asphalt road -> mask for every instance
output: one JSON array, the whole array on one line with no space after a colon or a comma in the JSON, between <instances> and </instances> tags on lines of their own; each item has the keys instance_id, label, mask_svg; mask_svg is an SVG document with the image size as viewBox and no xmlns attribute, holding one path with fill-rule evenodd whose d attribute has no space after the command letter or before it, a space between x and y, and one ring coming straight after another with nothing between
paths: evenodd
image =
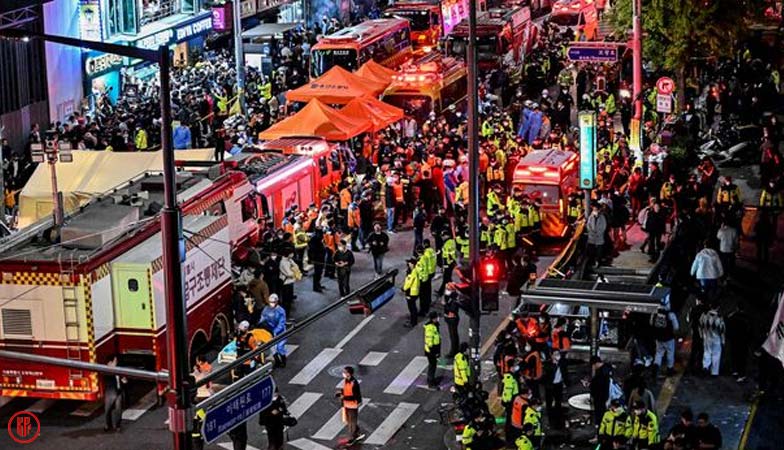
<instances>
[{"instance_id":1,"label":"asphalt road","mask_svg":"<svg viewBox=\"0 0 784 450\"><path fill-rule=\"evenodd\" d=\"M451 361L441 359L439 373L443 377L440 392L426 389L422 322L414 329L404 327L408 312L403 297L399 292L394 299L369 317L350 315L347 308L336 311L289 341L291 352L286 369L275 369L274 377L293 414L299 417L299 424L288 431L288 448L304 450L336 449L345 430L340 420L338 401L334 397L343 365L355 365L365 401L358 420L366 439L355 449L444 449L448 428L439 423L439 408L452 399L448 391L452 379ZM37 413L41 421L41 435L35 442L25 445L14 443L4 430L0 435L0 449L93 450L107 449L158 450L172 447L166 423L167 409L154 406L155 398L150 385L132 385L121 433L104 433L102 409L94 409L87 418L75 414L91 407L81 402L57 401L37 401L33 399L4 399L0 409L0 423L5 425L13 413L26 409ZM311 280L307 278L297 285L297 299L291 315L296 319L305 317L338 297L337 281L324 279L326 290L322 295L310 291ZM386 269L397 268L405 272L404 262L412 250L413 235L410 231L391 235L390 252L385 259ZM485 344L511 309L512 300L502 299L499 313L482 316L481 338ZM366 253L357 253L351 285L357 287L373 279L372 257ZM267 448L266 436L254 417L249 423L249 450ZM230 440L225 435L207 449L231 448ZM468 339L468 317L461 318L461 339ZM541 257L540 268L549 263L551 258ZM433 281L434 291L441 281L438 274ZM442 327L442 336L448 341L446 330ZM398 275L397 284L402 285L402 275ZM491 366L486 375L494 374Z\"/></svg>"}]
</instances>

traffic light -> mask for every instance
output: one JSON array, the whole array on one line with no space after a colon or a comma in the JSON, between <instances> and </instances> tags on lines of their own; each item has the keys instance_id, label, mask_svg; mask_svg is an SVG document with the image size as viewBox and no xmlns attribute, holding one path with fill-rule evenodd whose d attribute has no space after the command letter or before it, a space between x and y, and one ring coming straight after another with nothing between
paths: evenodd
<instances>
[{"instance_id":1,"label":"traffic light","mask_svg":"<svg viewBox=\"0 0 784 450\"><path fill-rule=\"evenodd\" d=\"M499 299L501 272L501 263L495 256L486 256L481 259L479 272L480 278L480 310L483 312L493 312L499 310Z\"/></svg>"}]
</instances>

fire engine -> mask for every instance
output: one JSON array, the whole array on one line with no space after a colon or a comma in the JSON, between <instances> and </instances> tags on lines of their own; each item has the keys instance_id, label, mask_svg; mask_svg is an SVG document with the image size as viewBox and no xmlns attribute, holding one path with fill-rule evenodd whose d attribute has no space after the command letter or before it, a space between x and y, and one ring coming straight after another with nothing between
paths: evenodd
<instances>
[{"instance_id":1,"label":"fire engine","mask_svg":"<svg viewBox=\"0 0 784 450\"><path fill-rule=\"evenodd\" d=\"M428 51L437 47L441 38L449 34L455 26L468 16L469 0L400 0L384 12L384 17L405 19L410 22L411 30L411 41L415 50L423 50ZM477 0L477 11L482 12L486 10L486 4L484 0Z\"/></svg>"},{"instance_id":2,"label":"fire engine","mask_svg":"<svg viewBox=\"0 0 784 450\"><path fill-rule=\"evenodd\" d=\"M577 36L576 40L595 40L597 36L599 20L596 2L593 0L557 0L553 6L550 20L554 24L562 28L570 28L574 30Z\"/></svg>"},{"instance_id":3,"label":"fire engine","mask_svg":"<svg viewBox=\"0 0 784 450\"><path fill-rule=\"evenodd\" d=\"M515 169L512 180L512 187L520 189L532 199L541 199L542 236L551 237L564 237L568 229L567 212L569 195L577 189L577 176L579 157L576 153L554 149L552 150L533 150L520 160Z\"/></svg>"},{"instance_id":4,"label":"fire engine","mask_svg":"<svg viewBox=\"0 0 784 450\"><path fill-rule=\"evenodd\" d=\"M528 6L507 9L493 8L477 16L477 52L479 69L488 70L501 67L502 65L517 66L523 62L524 56L532 50L538 38L538 29L531 19L531 10ZM468 33L468 24L465 20L458 24L448 37L447 51L449 55L465 58Z\"/></svg>"},{"instance_id":5,"label":"fire engine","mask_svg":"<svg viewBox=\"0 0 784 450\"><path fill-rule=\"evenodd\" d=\"M337 186L341 180L344 168L344 162L337 145L319 136L290 136L262 143L258 149L262 152L276 152L284 154L301 155L312 159L314 167L318 169L318 175L314 174L314 185L313 190L319 199L323 199L336 190Z\"/></svg>"},{"instance_id":6,"label":"fire engine","mask_svg":"<svg viewBox=\"0 0 784 450\"><path fill-rule=\"evenodd\" d=\"M163 178L160 173L148 172L94 199L68 217L62 227L54 228L52 219L45 219L0 242L0 349L74 360L104 363L108 355L119 354L126 360L160 370L167 365L165 338L166 324L160 217L163 195ZM184 296L187 305L190 358L208 346L225 342L231 327L231 264L234 251L254 242L258 234L253 188L244 172L217 170L177 173L176 183L182 211ZM97 400L102 394L101 384L96 373L3 359L0 371L0 395L83 400Z\"/></svg>"},{"instance_id":7,"label":"fire engine","mask_svg":"<svg viewBox=\"0 0 784 450\"><path fill-rule=\"evenodd\" d=\"M404 110L409 115L420 121L426 120L428 115L431 111L438 113L452 105L460 104L466 98L467 84L467 74L465 64L451 57L445 57L438 53L431 53L415 62L401 68L400 72L393 77L393 81L382 96L383 100Z\"/></svg>"}]
</instances>

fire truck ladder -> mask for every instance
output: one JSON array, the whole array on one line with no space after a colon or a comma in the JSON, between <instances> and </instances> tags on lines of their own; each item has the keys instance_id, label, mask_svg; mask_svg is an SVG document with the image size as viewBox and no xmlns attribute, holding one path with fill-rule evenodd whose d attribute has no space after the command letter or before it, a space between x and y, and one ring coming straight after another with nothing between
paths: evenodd
<instances>
[{"instance_id":1,"label":"fire truck ladder","mask_svg":"<svg viewBox=\"0 0 784 450\"><path fill-rule=\"evenodd\" d=\"M81 357L80 327L77 290L78 286L74 284L66 285L62 285L62 292L65 326L66 354L66 359L80 361ZM69 378L73 380L83 378L83 370L69 369ZM62 271L61 275L63 279L73 280L73 273L69 271Z\"/></svg>"}]
</instances>

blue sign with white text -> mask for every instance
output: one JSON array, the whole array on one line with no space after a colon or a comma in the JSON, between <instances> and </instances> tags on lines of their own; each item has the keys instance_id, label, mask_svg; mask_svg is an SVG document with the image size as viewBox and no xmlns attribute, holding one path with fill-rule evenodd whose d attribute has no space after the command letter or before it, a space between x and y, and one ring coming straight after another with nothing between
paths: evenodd
<instances>
[{"instance_id":1,"label":"blue sign with white text","mask_svg":"<svg viewBox=\"0 0 784 450\"><path fill-rule=\"evenodd\" d=\"M214 442L218 438L246 421L254 415L269 407L272 402L275 389L274 379L268 375L241 391L233 395L221 403L209 409L206 413L202 427L202 437L208 443Z\"/></svg>"},{"instance_id":2,"label":"blue sign with white text","mask_svg":"<svg viewBox=\"0 0 784 450\"><path fill-rule=\"evenodd\" d=\"M614 62L618 60L618 52L617 47L610 47L584 46L578 44L568 47L568 59L572 61L606 62Z\"/></svg>"}]
</instances>

